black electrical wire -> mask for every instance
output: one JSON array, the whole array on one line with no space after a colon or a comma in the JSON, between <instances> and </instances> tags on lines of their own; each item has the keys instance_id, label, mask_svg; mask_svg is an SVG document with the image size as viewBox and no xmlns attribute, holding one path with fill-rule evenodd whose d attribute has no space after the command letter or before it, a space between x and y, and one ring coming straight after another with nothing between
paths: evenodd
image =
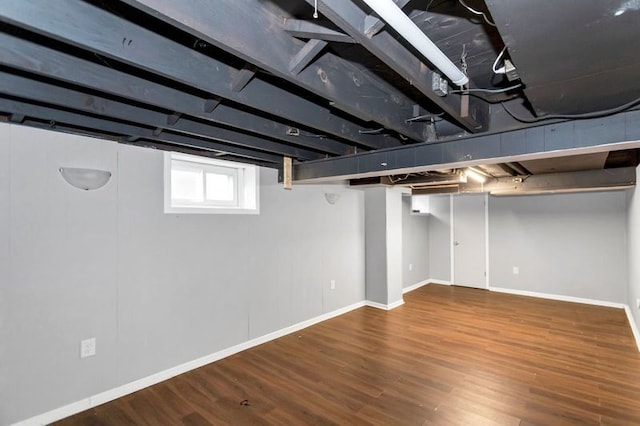
<instances>
[{"instance_id":1,"label":"black electrical wire","mask_svg":"<svg viewBox=\"0 0 640 426\"><path fill-rule=\"evenodd\" d=\"M504 110L513 118L518 121L525 123L534 123L547 120L556 119L584 119L597 118L612 115L626 110L640 103L640 98L637 98L620 106L604 110L579 114L554 114L541 117L531 118L525 118L521 117L509 110L503 102L500 102Z\"/></svg>"},{"instance_id":2,"label":"black electrical wire","mask_svg":"<svg viewBox=\"0 0 640 426\"><path fill-rule=\"evenodd\" d=\"M523 86L522 84L516 84L516 85L504 88L498 89L491 89L477 88L457 90L450 91L450 93L459 94L466 94L471 92L494 93L502 93L517 89Z\"/></svg>"}]
</instances>

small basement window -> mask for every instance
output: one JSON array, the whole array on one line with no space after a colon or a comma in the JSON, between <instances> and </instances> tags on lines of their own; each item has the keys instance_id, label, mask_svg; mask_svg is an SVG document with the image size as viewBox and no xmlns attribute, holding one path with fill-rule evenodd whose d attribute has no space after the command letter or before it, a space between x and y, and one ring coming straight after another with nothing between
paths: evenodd
<instances>
[{"instance_id":1,"label":"small basement window","mask_svg":"<svg viewBox=\"0 0 640 426\"><path fill-rule=\"evenodd\" d=\"M171 152L166 152L164 170L164 213L227 214L258 214L259 178L259 171L256 166Z\"/></svg>"}]
</instances>

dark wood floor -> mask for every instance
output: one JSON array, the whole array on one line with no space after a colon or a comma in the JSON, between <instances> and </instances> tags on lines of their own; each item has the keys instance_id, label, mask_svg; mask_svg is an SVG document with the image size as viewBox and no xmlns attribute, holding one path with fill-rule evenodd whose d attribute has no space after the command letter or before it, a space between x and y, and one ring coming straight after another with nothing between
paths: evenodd
<instances>
[{"instance_id":1,"label":"dark wood floor","mask_svg":"<svg viewBox=\"0 0 640 426\"><path fill-rule=\"evenodd\" d=\"M388 312L366 307L349 313L201 368L62 421L58 425L139 425L284 424L487 425L640 424L640 358L623 310L508 295L466 288L429 285L406 295L404 306Z\"/></svg>"}]
</instances>

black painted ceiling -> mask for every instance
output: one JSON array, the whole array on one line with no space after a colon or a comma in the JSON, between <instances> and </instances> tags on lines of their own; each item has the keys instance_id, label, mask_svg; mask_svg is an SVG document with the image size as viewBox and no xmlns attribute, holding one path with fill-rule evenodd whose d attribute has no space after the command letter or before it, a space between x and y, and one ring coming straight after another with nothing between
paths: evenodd
<instances>
[{"instance_id":1,"label":"black painted ceiling","mask_svg":"<svg viewBox=\"0 0 640 426\"><path fill-rule=\"evenodd\" d=\"M579 119L583 116L605 116L632 108L640 96L640 63L636 44L640 37L640 5L637 0L600 0L537 2L498 0L394 0L412 20L457 66L465 69L472 83L461 92L450 82L447 96L436 95L430 86L434 67L359 0L318 0L319 16L314 18L314 0L87 0L7 0L0 2L0 112L10 122L62 131L86 133L116 139L120 142L196 153L280 168L283 156L292 157L296 163L348 156L413 144L443 143L480 134L497 133L555 122L546 119ZM498 69L511 60L516 76L510 79L493 71L495 59Z\"/></svg>"}]
</instances>

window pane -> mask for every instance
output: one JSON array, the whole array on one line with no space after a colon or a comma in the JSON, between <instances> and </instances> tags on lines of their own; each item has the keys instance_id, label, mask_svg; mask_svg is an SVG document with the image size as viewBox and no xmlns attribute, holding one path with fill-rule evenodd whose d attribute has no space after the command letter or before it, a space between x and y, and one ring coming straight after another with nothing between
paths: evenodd
<instances>
[{"instance_id":1,"label":"window pane","mask_svg":"<svg viewBox=\"0 0 640 426\"><path fill-rule=\"evenodd\" d=\"M165 189L165 213L218 213L222 214L233 213L258 213L258 177L256 167L222 160L197 157L178 153L165 153L165 181L167 185Z\"/></svg>"},{"instance_id":2,"label":"window pane","mask_svg":"<svg viewBox=\"0 0 640 426\"><path fill-rule=\"evenodd\" d=\"M206 199L209 201L234 201L236 197L235 198L234 178L230 175L224 174L206 173Z\"/></svg>"},{"instance_id":3,"label":"window pane","mask_svg":"<svg viewBox=\"0 0 640 426\"><path fill-rule=\"evenodd\" d=\"M174 200L182 200L194 202L203 202L203 186L202 171L174 170L171 171L171 198Z\"/></svg>"}]
</instances>

